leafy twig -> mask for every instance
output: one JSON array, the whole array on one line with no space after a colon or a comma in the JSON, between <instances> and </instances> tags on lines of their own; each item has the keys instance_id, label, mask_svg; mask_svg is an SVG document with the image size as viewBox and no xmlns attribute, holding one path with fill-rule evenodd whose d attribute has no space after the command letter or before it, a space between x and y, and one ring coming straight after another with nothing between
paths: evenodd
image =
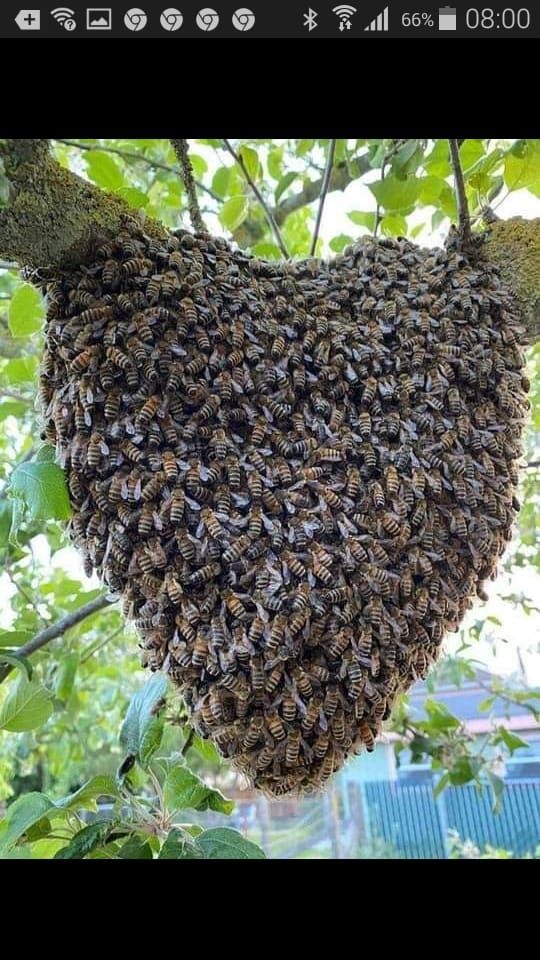
<instances>
[{"instance_id":1,"label":"leafy twig","mask_svg":"<svg viewBox=\"0 0 540 960\"><path fill-rule=\"evenodd\" d=\"M108 606L110 602L106 596L102 594L85 605L79 608L48 627L41 631L27 643L18 648L17 655L24 658L32 654L53 640L59 637L88 617ZM7 664L0 668L0 683L4 681L13 668Z\"/></svg>"},{"instance_id":2,"label":"leafy twig","mask_svg":"<svg viewBox=\"0 0 540 960\"><path fill-rule=\"evenodd\" d=\"M262 209L279 248L285 258L289 259L289 254L274 216L266 201L250 175L241 157L235 150L227 139L223 139L223 143L225 147L239 166L245 178L256 197Z\"/></svg>"},{"instance_id":3,"label":"leafy twig","mask_svg":"<svg viewBox=\"0 0 540 960\"><path fill-rule=\"evenodd\" d=\"M450 152L455 184L458 212L458 228L460 239L462 244L468 243L471 238L470 218L463 173L459 153L459 142L455 139L449 139Z\"/></svg>"},{"instance_id":4,"label":"leafy twig","mask_svg":"<svg viewBox=\"0 0 540 960\"><path fill-rule=\"evenodd\" d=\"M200 210L197 197L192 165L189 156L189 147L187 139L170 139L179 163L182 178L186 191L188 203L188 208L192 225L195 232L200 233L207 232Z\"/></svg>"},{"instance_id":5,"label":"leafy twig","mask_svg":"<svg viewBox=\"0 0 540 960\"><path fill-rule=\"evenodd\" d=\"M96 145L86 144L79 141L64 139L57 139L53 142L60 143L73 147L83 151L94 151L96 150L121 156L124 160L130 160L145 165L150 168L161 170L172 174L176 176L181 172L179 168L147 157L142 154L125 150L121 148L98 144ZM195 180L196 186L211 197L216 201L221 202L221 198L201 181Z\"/></svg>"},{"instance_id":6,"label":"leafy twig","mask_svg":"<svg viewBox=\"0 0 540 960\"><path fill-rule=\"evenodd\" d=\"M328 149L328 153L325 170L323 176L315 226L311 246L310 255L314 257L316 249L325 201L328 190L335 157L336 139L330 139Z\"/></svg>"}]
</instances>

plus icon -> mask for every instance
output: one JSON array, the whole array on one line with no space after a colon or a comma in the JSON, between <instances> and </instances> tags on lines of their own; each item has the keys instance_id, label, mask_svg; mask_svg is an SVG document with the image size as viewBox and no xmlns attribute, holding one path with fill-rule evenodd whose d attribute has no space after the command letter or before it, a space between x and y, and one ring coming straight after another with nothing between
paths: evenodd
<instances>
[{"instance_id":1,"label":"plus icon","mask_svg":"<svg viewBox=\"0 0 540 960\"><path fill-rule=\"evenodd\" d=\"M20 30L31 31L40 30L40 11L33 9L24 9L19 11L19 12L15 18L15 21Z\"/></svg>"}]
</instances>

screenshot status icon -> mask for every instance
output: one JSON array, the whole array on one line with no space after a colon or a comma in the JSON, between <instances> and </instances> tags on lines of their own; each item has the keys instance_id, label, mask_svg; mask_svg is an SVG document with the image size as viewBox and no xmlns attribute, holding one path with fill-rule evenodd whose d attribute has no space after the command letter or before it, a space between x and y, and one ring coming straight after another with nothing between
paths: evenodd
<instances>
[{"instance_id":1,"label":"screenshot status icon","mask_svg":"<svg viewBox=\"0 0 540 960\"><path fill-rule=\"evenodd\" d=\"M457 28L457 22L456 9L449 6L439 8L439 26L438 24L439 31L455 31Z\"/></svg>"}]
</instances>

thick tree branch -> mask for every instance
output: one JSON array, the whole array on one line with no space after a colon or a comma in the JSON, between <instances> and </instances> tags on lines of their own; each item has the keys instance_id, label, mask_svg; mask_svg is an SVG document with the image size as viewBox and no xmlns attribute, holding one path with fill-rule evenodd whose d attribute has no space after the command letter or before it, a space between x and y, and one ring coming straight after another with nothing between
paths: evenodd
<instances>
[{"instance_id":1,"label":"thick tree branch","mask_svg":"<svg viewBox=\"0 0 540 960\"><path fill-rule=\"evenodd\" d=\"M228 140L224 138L223 143L225 147L231 155L242 171L246 180L257 199L262 209L279 248L286 260L289 255L277 223L272 212L250 174L240 154L236 152Z\"/></svg>"},{"instance_id":2,"label":"thick tree branch","mask_svg":"<svg viewBox=\"0 0 540 960\"><path fill-rule=\"evenodd\" d=\"M98 246L117 232L124 216L133 216L133 211L121 198L103 191L60 166L51 153L48 140L13 139L0 141L0 153L9 187L9 203L0 213L0 256L23 265L38 268L68 269L90 260ZM151 235L166 236L162 225L147 218L144 229Z\"/></svg>"},{"instance_id":3,"label":"thick tree branch","mask_svg":"<svg viewBox=\"0 0 540 960\"><path fill-rule=\"evenodd\" d=\"M108 606L110 602L106 595L101 595L38 633L33 639L17 649L17 655L24 658L31 655L54 639L59 637L88 617ZM0 668L0 683L4 681L13 668L8 664ZM2 660L0 651L0 662Z\"/></svg>"},{"instance_id":4,"label":"thick tree branch","mask_svg":"<svg viewBox=\"0 0 540 960\"><path fill-rule=\"evenodd\" d=\"M206 233L207 229L204 223L199 206L197 196L191 161L189 155L189 146L186 139L172 139L170 140L178 160L182 179L186 191L188 208L193 229L196 233Z\"/></svg>"},{"instance_id":5,"label":"thick tree branch","mask_svg":"<svg viewBox=\"0 0 540 960\"><path fill-rule=\"evenodd\" d=\"M540 339L540 219L528 220L518 217L507 220L499 219L491 223L483 247L484 255L498 266L503 280L514 291L520 310L523 333L520 339L524 345L534 343Z\"/></svg>"}]
</instances>

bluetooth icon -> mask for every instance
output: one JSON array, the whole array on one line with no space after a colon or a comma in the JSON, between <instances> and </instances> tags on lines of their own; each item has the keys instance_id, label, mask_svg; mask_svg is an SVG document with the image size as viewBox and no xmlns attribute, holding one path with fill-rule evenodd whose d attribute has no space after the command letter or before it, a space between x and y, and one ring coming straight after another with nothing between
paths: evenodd
<instances>
[{"instance_id":1,"label":"bluetooth icon","mask_svg":"<svg viewBox=\"0 0 540 960\"><path fill-rule=\"evenodd\" d=\"M309 8L308 12L303 14L304 20L304 27L307 27L310 32L318 26L317 19L318 13L311 8Z\"/></svg>"}]
</instances>

